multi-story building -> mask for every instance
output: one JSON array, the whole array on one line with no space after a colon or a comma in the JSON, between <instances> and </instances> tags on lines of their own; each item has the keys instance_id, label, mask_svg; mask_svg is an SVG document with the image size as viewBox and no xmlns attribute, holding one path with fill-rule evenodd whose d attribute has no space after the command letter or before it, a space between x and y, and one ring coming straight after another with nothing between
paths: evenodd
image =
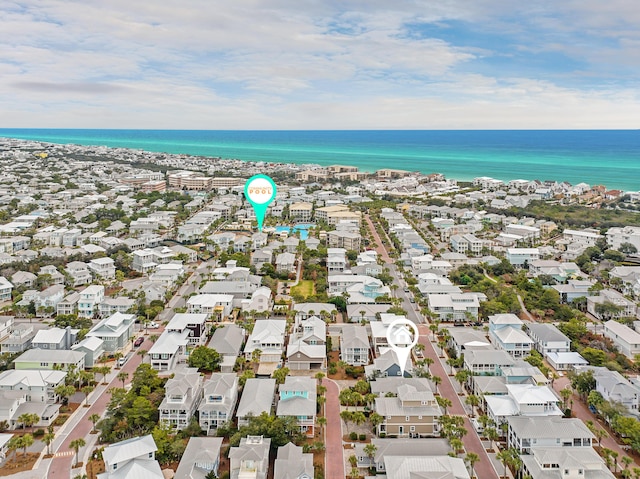
<instances>
[{"instance_id":1,"label":"multi-story building","mask_svg":"<svg viewBox=\"0 0 640 479\"><path fill-rule=\"evenodd\" d=\"M239 447L231 447L229 453L231 478L236 479L261 479L267 477L269 465L269 455L271 438L265 438L262 436L248 436L241 438Z\"/></svg>"},{"instance_id":2,"label":"multi-story building","mask_svg":"<svg viewBox=\"0 0 640 479\"><path fill-rule=\"evenodd\" d=\"M214 435L219 427L232 420L233 413L237 402L238 394L238 376L234 373L213 373L210 378L204 385L203 390L203 397L198 408L200 427L209 435Z\"/></svg>"},{"instance_id":3,"label":"multi-story building","mask_svg":"<svg viewBox=\"0 0 640 479\"><path fill-rule=\"evenodd\" d=\"M238 428L248 424L249 416L258 416L264 412L270 416L274 400L274 395L276 387L276 383L275 379L269 378L251 378L246 381L237 409L236 415L238 422Z\"/></svg>"},{"instance_id":4,"label":"multi-story building","mask_svg":"<svg viewBox=\"0 0 640 479\"><path fill-rule=\"evenodd\" d=\"M311 220L313 215L313 204L306 202L301 202L297 203L294 203L289 206L289 218L300 221L307 222Z\"/></svg>"},{"instance_id":5,"label":"multi-story building","mask_svg":"<svg viewBox=\"0 0 640 479\"><path fill-rule=\"evenodd\" d=\"M615 227L609 228L606 234L607 242L608 246L613 249L619 250L623 243L628 243L634 246L640 252L640 227L634 226L626 226L624 227Z\"/></svg>"},{"instance_id":6,"label":"multi-story building","mask_svg":"<svg viewBox=\"0 0 640 479\"><path fill-rule=\"evenodd\" d=\"M492 343L499 349L506 351L515 358L524 358L530 354L534 341L522 330L523 322L514 314L508 313L489 316L489 337Z\"/></svg>"},{"instance_id":7,"label":"multi-story building","mask_svg":"<svg viewBox=\"0 0 640 479\"><path fill-rule=\"evenodd\" d=\"M7 301L11 301L12 297L13 284L4 277L0 275L0 302Z\"/></svg>"},{"instance_id":8,"label":"multi-story building","mask_svg":"<svg viewBox=\"0 0 640 479\"><path fill-rule=\"evenodd\" d=\"M582 420L575 418L564 418L555 416L549 417L538 417L512 416L507 419L508 429L507 439L509 448L513 447L523 454L529 454L532 447L591 447L595 437Z\"/></svg>"},{"instance_id":9,"label":"multi-story building","mask_svg":"<svg viewBox=\"0 0 640 479\"><path fill-rule=\"evenodd\" d=\"M159 464L155 457L155 453L158 449L152 436L149 435L130 439L109 445L104 450L102 454L105 465L105 472L98 475L98 479L126 479L134 477L145 477L145 479L165 479Z\"/></svg>"},{"instance_id":10,"label":"multi-story building","mask_svg":"<svg viewBox=\"0 0 640 479\"><path fill-rule=\"evenodd\" d=\"M123 350L134 334L134 327L136 316L132 314L124 314L117 312L108 317L103 319L97 324L87 333L87 337L96 337L100 339L104 342L104 348L105 352L112 353Z\"/></svg>"},{"instance_id":11,"label":"multi-story building","mask_svg":"<svg viewBox=\"0 0 640 479\"><path fill-rule=\"evenodd\" d=\"M101 258L97 258L90 260L88 264L88 268L97 276L103 279L114 279L116 270L114 260L108 257L103 257Z\"/></svg>"},{"instance_id":12,"label":"multi-story building","mask_svg":"<svg viewBox=\"0 0 640 479\"><path fill-rule=\"evenodd\" d=\"M340 340L340 359L350 365L355 366L361 366L369 364L370 353L370 344L366 328L361 325L344 325L342 328L342 334Z\"/></svg>"},{"instance_id":13,"label":"multi-story building","mask_svg":"<svg viewBox=\"0 0 640 479\"><path fill-rule=\"evenodd\" d=\"M316 380L310 377L294 376L287 376L284 383L279 386L279 398L276 410L276 416L281 417L292 416L296 418L301 433L314 438L314 428L316 413Z\"/></svg>"},{"instance_id":14,"label":"multi-story building","mask_svg":"<svg viewBox=\"0 0 640 479\"><path fill-rule=\"evenodd\" d=\"M284 350L286 324L285 320L266 319L268 320L259 320L255 322L254 328L246 343L244 350L245 359L251 359L252 355L256 350L260 350L260 362L265 363L280 363L282 354Z\"/></svg>"},{"instance_id":15,"label":"multi-story building","mask_svg":"<svg viewBox=\"0 0 640 479\"><path fill-rule=\"evenodd\" d=\"M77 304L77 312L79 317L83 317L92 318L98 311L98 306L104 299L105 288L101 285L90 285L78 294L80 294Z\"/></svg>"},{"instance_id":16,"label":"multi-story building","mask_svg":"<svg viewBox=\"0 0 640 479\"><path fill-rule=\"evenodd\" d=\"M194 417L202 398L203 379L196 368L186 368L175 373L173 377L169 379L165 385L165 397L159 407L159 421L179 430L185 429Z\"/></svg>"},{"instance_id":17,"label":"multi-story building","mask_svg":"<svg viewBox=\"0 0 640 479\"><path fill-rule=\"evenodd\" d=\"M403 384L397 388L397 397L379 397L375 399L375 411L384 418L377 428L377 434L392 437L424 437L435 436L438 432L438 418L443 414L430 390L418 390L414 385Z\"/></svg>"}]
</instances>

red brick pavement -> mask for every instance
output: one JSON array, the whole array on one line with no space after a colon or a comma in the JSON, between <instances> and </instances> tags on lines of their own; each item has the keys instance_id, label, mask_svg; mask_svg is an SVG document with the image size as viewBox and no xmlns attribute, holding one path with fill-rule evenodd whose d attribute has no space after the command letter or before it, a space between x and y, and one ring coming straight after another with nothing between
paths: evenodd
<instances>
[{"instance_id":1,"label":"red brick pavement","mask_svg":"<svg viewBox=\"0 0 640 479\"><path fill-rule=\"evenodd\" d=\"M61 446L58 448L57 453L73 451L70 446L70 442L78 438L82 438L86 439L89 435L94 425L87 418L94 413L101 415L103 414L110 400L110 394L105 392L112 387L121 387L121 381L114 376L114 377L105 390L98 398L93 397L93 402L89 408L83 408L84 414L82 418L69 434ZM47 478L61 478L68 479L75 459L75 455L66 455L64 456L55 456L50 465ZM130 383L133 373L141 362L142 359L134 349L134 353L121 370L130 373L129 378L126 383ZM140 348L148 351L153 344L147 338ZM81 457L85 452L83 447L79 452Z\"/></svg>"},{"instance_id":2,"label":"red brick pavement","mask_svg":"<svg viewBox=\"0 0 640 479\"><path fill-rule=\"evenodd\" d=\"M342 441L342 433L340 413L339 392L339 387L335 382L327 378L323 378L323 385L327 388L326 392L325 415L327 422L325 429L325 442L326 446L325 459L325 477L329 479L340 479L345 477L343 446Z\"/></svg>"},{"instance_id":3,"label":"red brick pavement","mask_svg":"<svg viewBox=\"0 0 640 479\"><path fill-rule=\"evenodd\" d=\"M465 420L464 426L468 432L462 439L466 452L473 452L477 454L480 459L474 466L475 474L478 478L485 479L493 478L498 479L498 475L491 462L484 447L481 442L467 415L460 399L452 384L452 378L448 376L444 368L440 362L437 352L429 339L430 332L427 325L418 325L420 332L420 337L419 342L425 346L424 354L435 361L430 367L430 371L433 375L441 377L442 381L438 387L438 391L441 396L448 398L452 402L452 406L448 408L447 413L451 415L459 415L464 416Z\"/></svg>"}]
</instances>

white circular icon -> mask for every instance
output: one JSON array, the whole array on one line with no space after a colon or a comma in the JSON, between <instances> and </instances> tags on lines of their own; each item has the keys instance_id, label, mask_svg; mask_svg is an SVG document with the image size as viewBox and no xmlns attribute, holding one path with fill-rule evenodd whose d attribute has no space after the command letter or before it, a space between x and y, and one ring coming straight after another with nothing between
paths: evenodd
<instances>
[{"instance_id":1,"label":"white circular icon","mask_svg":"<svg viewBox=\"0 0 640 479\"><path fill-rule=\"evenodd\" d=\"M413 322L407 319L400 318L393 321L388 327L386 337L389 345L393 350L404 349L410 350L417 344L419 336L418 328Z\"/></svg>"},{"instance_id":2,"label":"white circular icon","mask_svg":"<svg viewBox=\"0 0 640 479\"><path fill-rule=\"evenodd\" d=\"M267 178L256 178L249 183L246 188L248 199L255 204L262 204L270 202L274 195L274 190L273 185Z\"/></svg>"}]
</instances>

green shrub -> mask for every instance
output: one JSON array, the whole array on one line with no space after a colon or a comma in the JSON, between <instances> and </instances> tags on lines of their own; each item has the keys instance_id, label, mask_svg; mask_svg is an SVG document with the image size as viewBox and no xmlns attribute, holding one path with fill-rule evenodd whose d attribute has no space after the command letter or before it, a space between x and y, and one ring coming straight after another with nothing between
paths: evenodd
<instances>
[{"instance_id":1,"label":"green shrub","mask_svg":"<svg viewBox=\"0 0 640 479\"><path fill-rule=\"evenodd\" d=\"M355 432L351 432L349 436L352 441L354 441L358 439L358 434Z\"/></svg>"},{"instance_id":2,"label":"green shrub","mask_svg":"<svg viewBox=\"0 0 640 479\"><path fill-rule=\"evenodd\" d=\"M366 439L366 435L364 434L360 434L359 436L359 440L361 441L365 441Z\"/></svg>"},{"instance_id":3,"label":"green shrub","mask_svg":"<svg viewBox=\"0 0 640 479\"><path fill-rule=\"evenodd\" d=\"M45 432L44 429L40 428L33 432L33 436L36 437L40 437L44 436Z\"/></svg>"}]
</instances>

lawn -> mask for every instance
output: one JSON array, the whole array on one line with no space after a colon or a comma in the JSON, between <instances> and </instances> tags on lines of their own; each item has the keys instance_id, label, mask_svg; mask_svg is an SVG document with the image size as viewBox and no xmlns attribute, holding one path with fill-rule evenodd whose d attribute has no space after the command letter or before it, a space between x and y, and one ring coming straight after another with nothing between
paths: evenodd
<instances>
[{"instance_id":1,"label":"lawn","mask_svg":"<svg viewBox=\"0 0 640 479\"><path fill-rule=\"evenodd\" d=\"M302 296L300 297L306 298L314 294L314 284L312 280L301 280L297 285L291 288L290 293L292 295L296 294Z\"/></svg>"}]
</instances>

